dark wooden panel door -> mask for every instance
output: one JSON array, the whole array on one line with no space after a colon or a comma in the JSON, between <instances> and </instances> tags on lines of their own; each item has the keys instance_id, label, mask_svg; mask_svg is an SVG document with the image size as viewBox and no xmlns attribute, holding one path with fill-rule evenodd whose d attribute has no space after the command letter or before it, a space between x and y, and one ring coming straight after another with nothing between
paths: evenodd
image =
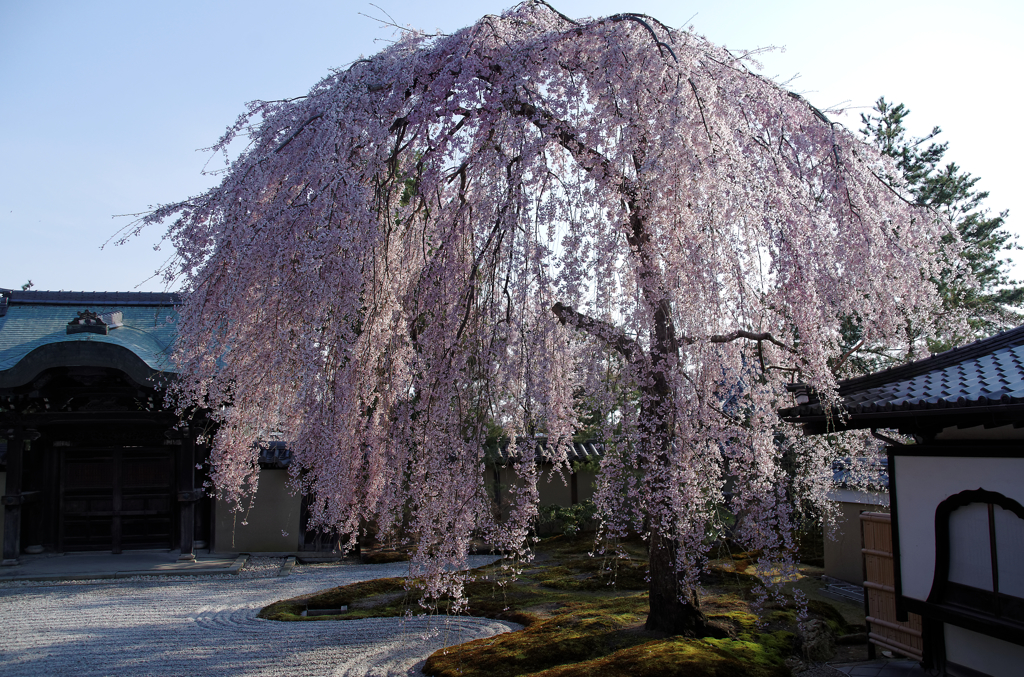
<instances>
[{"instance_id":1,"label":"dark wooden panel door","mask_svg":"<svg viewBox=\"0 0 1024 677\"><path fill-rule=\"evenodd\" d=\"M61 477L61 547L63 551L108 550L116 553L126 549L171 548L173 536L172 509L175 503L174 492L173 453L163 448L148 449L128 448L129 449L69 450L64 452Z\"/></svg>"},{"instance_id":2,"label":"dark wooden panel door","mask_svg":"<svg viewBox=\"0 0 1024 677\"><path fill-rule=\"evenodd\" d=\"M112 550L114 546L113 520L115 511L115 459L113 451L66 451L63 459L61 481L61 549L67 551L94 550Z\"/></svg>"},{"instance_id":3,"label":"dark wooden panel door","mask_svg":"<svg viewBox=\"0 0 1024 677\"><path fill-rule=\"evenodd\" d=\"M121 491L119 516L120 520L121 548L126 549L159 548L170 548L173 537L172 509L175 505L173 455L163 450L142 450L126 449L121 451L120 462Z\"/></svg>"}]
</instances>

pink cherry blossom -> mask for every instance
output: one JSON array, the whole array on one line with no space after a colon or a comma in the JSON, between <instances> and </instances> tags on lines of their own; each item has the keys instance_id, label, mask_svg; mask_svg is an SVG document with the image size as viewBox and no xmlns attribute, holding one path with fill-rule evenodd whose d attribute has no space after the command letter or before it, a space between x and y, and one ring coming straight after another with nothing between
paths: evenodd
<instances>
[{"instance_id":1,"label":"pink cherry blossom","mask_svg":"<svg viewBox=\"0 0 1024 677\"><path fill-rule=\"evenodd\" d=\"M798 378L834 403L841 318L856 317L868 341L904 345L910 325L926 336L938 302L932 279L957 256L957 235L944 220L910 206L886 159L799 97L750 70L743 56L634 13L573 22L542 2L526 2L451 35L405 34L396 44L323 79L299 100L253 103L217 146L249 133L251 142L214 190L154 211L145 222L165 222L179 257L168 274L186 287L175 357L182 373L173 390L180 407L206 407L218 424L211 461L216 489L233 501L258 480L254 442L281 430L293 449L294 482L311 495L315 523L349 534L373 527L416 548L414 574L426 576L426 594L460 593L469 540L478 535L514 558L528 558L527 537L536 514L538 470L530 442L514 466L519 478L497 511L485 474L487 432L497 424L514 443L544 433L556 472L566 471L568 444L595 410L599 422L589 430L605 447L596 499L604 537L643 532L651 542L652 628L701 634L695 588L710 542L725 529L722 507L728 492L734 539L761 551L764 569L790 566L795 504L823 504L831 456L827 446L806 444L775 412L791 403L786 384ZM798 458L798 480L782 464L786 453Z\"/></svg>"}]
</instances>

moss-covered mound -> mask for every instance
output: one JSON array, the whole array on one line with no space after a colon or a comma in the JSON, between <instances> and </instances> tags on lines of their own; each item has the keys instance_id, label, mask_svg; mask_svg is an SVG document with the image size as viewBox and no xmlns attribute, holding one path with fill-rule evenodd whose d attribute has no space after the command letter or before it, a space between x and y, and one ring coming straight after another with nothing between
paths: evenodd
<instances>
[{"instance_id":1,"label":"moss-covered mound","mask_svg":"<svg viewBox=\"0 0 1024 677\"><path fill-rule=\"evenodd\" d=\"M668 638L649 642L594 659L556 667L533 673L533 677L620 677L625 674L634 677L788 677L791 671L779 662L758 643L728 639L716 640L712 639L696 640L681 638Z\"/></svg>"},{"instance_id":2,"label":"moss-covered mound","mask_svg":"<svg viewBox=\"0 0 1024 677\"><path fill-rule=\"evenodd\" d=\"M502 580L498 566L480 567L466 587L470 614L513 621L526 626L522 630L443 649L429 657L423 672L436 677L606 676L770 677L789 675L784 659L799 652L796 606L788 603L766 611L760 626L750 607L752 576L737 572L731 562L719 567L703 581L702 608L712 623L729 636L724 639L666 637L643 629L648 610L645 576L647 563L640 543L624 545L620 552L628 557L591 556L592 540L557 536L538 543L535 561L513 582ZM358 583L276 603L262 610L260 617L276 620L338 620L422 613L419 591L403 579L391 578ZM807 609L812 616L824 619L837 635L848 626L843 614L826 602L812 600ZM348 608L333 615L301 616L302 610L335 609ZM447 613L449 602L441 599L430 612Z\"/></svg>"},{"instance_id":3,"label":"moss-covered mound","mask_svg":"<svg viewBox=\"0 0 1024 677\"><path fill-rule=\"evenodd\" d=\"M536 622L521 631L475 641L436 652L426 662L423 673L437 677L502 677L571 675L588 676L650 675L708 677L779 677L790 674L782 662L794 651L794 633L784 630L761 632L757 631L757 617L746 609L735 609L732 603L708 604L709 619L717 625L731 628L736 638L716 639L663 638L642 628L649 608L647 594L633 594L604 599L570 602L555 610L550 617ZM770 614L769 628L790 620L788 611Z\"/></svg>"},{"instance_id":4,"label":"moss-covered mound","mask_svg":"<svg viewBox=\"0 0 1024 677\"><path fill-rule=\"evenodd\" d=\"M263 608L258 615L261 618L278 621L310 621L399 616L404 614L412 597L415 593L406 589L406 580L402 578L382 578L329 589L312 595L293 598L277 602ZM336 615L312 616L301 616L302 612L308 610L337 609L348 607L347 611Z\"/></svg>"},{"instance_id":5,"label":"moss-covered mound","mask_svg":"<svg viewBox=\"0 0 1024 677\"><path fill-rule=\"evenodd\" d=\"M387 550L365 552L360 556L364 564L382 564L409 561L411 558L409 553L403 551Z\"/></svg>"},{"instance_id":6,"label":"moss-covered mound","mask_svg":"<svg viewBox=\"0 0 1024 677\"><path fill-rule=\"evenodd\" d=\"M559 566L545 566L532 573L532 579L549 588L570 591L598 591L610 589L627 590L646 590L648 586L646 579L647 563L645 559L629 559L592 557L587 554L564 553L559 559Z\"/></svg>"}]
</instances>

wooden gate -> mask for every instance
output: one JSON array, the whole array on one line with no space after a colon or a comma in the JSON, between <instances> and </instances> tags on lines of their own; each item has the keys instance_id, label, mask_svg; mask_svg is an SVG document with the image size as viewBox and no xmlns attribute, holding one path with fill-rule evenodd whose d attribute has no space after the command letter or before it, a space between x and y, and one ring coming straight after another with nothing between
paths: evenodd
<instances>
[{"instance_id":1,"label":"wooden gate","mask_svg":"<svg viewBox=\"0 0 1024 677\"><path fill-rule=\"evenodd\" d=\"M865 579L863 585L866 593L868 634L870 643L883 649L899 653L919 661L923 661L923 641L921 616L910 613L908 622L898 622L896 616L894 566L890 514L865 512L860 515L862 530L864 573Z\"/></svg>"},{"instance_id":2,"label":"wooden gate","mask_svg":"<svg viewBox=\"0 0 1024 677\"><path fill-rule=\"evenodd\" d=\"M107 550L118 553L125 549L171 548L173 536L172 509L175 505L173 463L173 453L164 448L105 449L64 451L61 480L60 549L64 551Z\"/></svg>"}]
</instances>

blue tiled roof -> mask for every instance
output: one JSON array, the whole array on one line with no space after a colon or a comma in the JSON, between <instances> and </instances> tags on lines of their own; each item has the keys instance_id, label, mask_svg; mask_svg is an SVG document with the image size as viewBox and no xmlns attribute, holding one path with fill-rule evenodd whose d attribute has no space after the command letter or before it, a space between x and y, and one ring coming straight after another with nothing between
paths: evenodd
<instances>
[{"instance_id":1,"label":"blue tiled roof","mask_svg":"<svg viewBox=\"0 0 1024 677\"><path fill-rule=\"evenodd\" d=\"M841 382L839 392L847 412L854 417L881 414L893 415L902 412L918 413L929 410L974 409L981 407L1024 404L1024 326L983 340L892 369ZM805 404L780 411L783 417L794 422L800 422L825 415L820 402L810 401Z\"/></svg>"},{"instance_id":2,"label":"blue tiled roof","mask_svg":"<svg viewBox=\"0 0 1024 677\"><path fill-rule=\"evenodd\" d=\"M175 372L176 368L169 357L176 335L177 306L181 300L174 294L106 292L11 292L2 290L7 304L0 321L0 372L10 369L35 349L48 344L89 341L118 345L131 351L153 369L162 372ZM123 326L111 329L107 335L92 333L66 334L67 324L85 309L99 314L121 311Z\"/></svg>"},{"instance_id":3,"label":"blue tiled roof","mask_svg":"<svg viewBox=\"0 0 1024 677\"><path fill-rule=\"evenodd\" d=\"M833 462L832 469L834 487L846 487L863 488L864 479L868 480L869 485L877 489L889 489L888 459L884 457L877 459L858 457L846 457Z\"/></svg>"}]
</instances>

